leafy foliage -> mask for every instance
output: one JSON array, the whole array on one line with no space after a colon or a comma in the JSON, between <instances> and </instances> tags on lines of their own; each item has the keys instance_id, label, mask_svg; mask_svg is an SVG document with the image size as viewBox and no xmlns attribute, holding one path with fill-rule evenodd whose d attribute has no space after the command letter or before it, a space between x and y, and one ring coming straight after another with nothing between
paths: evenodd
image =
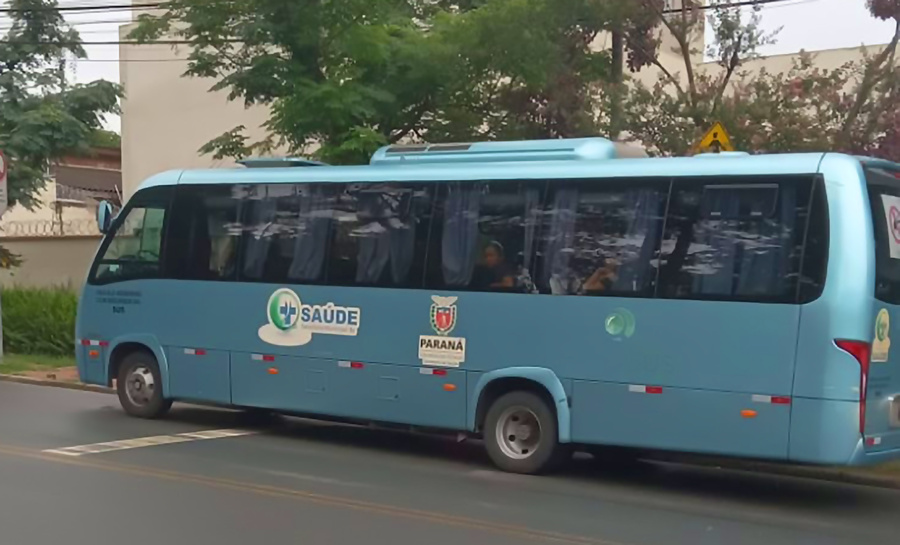
<instances>
[{"instance_id":1,"label":"leafy foliage","mask_svg":"<svg viewBox=\"0 0 900 545\"><path fill-rule=\"evenodd\" d=\"M121 136L117 133L110 131L101 129L92 131L88 140L88 145L93 148L114 149L121 149Z\"/></svg>"},{"instance_id":2,"label":"leafy foliage","mask_svg":"<svg viewBox=\"0 0 900 545\"><path fill-rule=\"evenodd\" d=\"M17 203L30 208L36 205L35 196L45 183L45 176L51 161L71 152L86 150L93 132L101 128L103 114L118 112L119 87L113 83L98 81L85 85L68 86L65 79L65 61L67 54L83 58L85 54L76 31L67 27L59 12L54 10L58 6L56 0L11 0L7 5L12 10L10 28L0 43L0 146L9 160L8 195L10 205ZM18 260L7 251L0 249L0 267L14 266Z\"/></svg>"},{"instance_id":3,"label":"leafy foliage","mask_svg":"<svg viewBox=\"0 0 900 545\"><path fill-rule=\"evenodd\" d=\"M40 354L56 356L69 356L73 355L77 297L74 291L63 288L4 288L0 294L2 304L3 340L5 352L21 354Z\"/></svg>"},{"instance_id":4,"label":"leafy foliage","mask_svg":"<svg viewBox=\"0 0 900 545\"><path fill-rule=\"evenodd\" d=\"M245 126L235 127L207 143L200 151L221 158L260 154L286 148L289 152L312 153L331 163L362 163L381 145L403 141L443 141L542 138L629 134L660 154L688 154L692 143L716 120L725 122L741 149L774 151L832 149L893 155L898 148L896 41L862 61L829 71L816 68L813 56L802 57L787 75L747 70L747 62L757 57L759 48L776 38L761 31L761 4L746 12L725 0L706 10L689 0L673 11L661 0L332 0L170 0L162 17L142 16L133 37L147 42L167 35L190 43L190 65L185 75L213 79L212 90L226 91L231 99L270 108L263 139L252 141ZM900 21L898 0L868 0L873 17ZM673 37L681 66L669 66L660 59L661 32ZM660 75L655 85L643 86L627 76L651 66ZM715 39L703 52L696 46L707 23ZM702 52L715 62L698 66Z\"/></svg>"},{"instance_id":5,"label":"leafy foliage","mask_svg":"<svg viewBox=\"0 0 900 545\"><path fill-rule=\"evenodd\" d=\"M671 155L691 154L690 146L717 120L725 124L739 149L756 152L816 151L831 150L870 154L900 161L900 120L896 113L900 108L900 75L895 60L900 28L896 1L870 0L869 5L874 17L898 20L897 30L892 41L875 54L864 54L863 59L831 70L819 68L814 55L801 54L787 73L774 74L764 70L746 70L746 62L756 58L759 46L773 42L775 37L761 33L759 11L755 9L746 20L739 10L727 7L727 1L708 18L716 40L707 52L715 61L716 69L699 70L693 64L685 37L699 26L699 19L681 25L664 18L664 23L678 41L687 75L687 83L662 66L660 80L652 88L635 83L627 101L628 127L634 138L648 145L653 153Z\"/></svg>"},{"instance_id":6,"label":"leafy foliage","mask_svg":"<svg viewBox=\"0 0 900 545\"><path fill-rule=\"evenodd\" d=\"M219 157L246 155L283 147L294 153L318 146L321 158L334 163L361 162L376 146L400 140L419 127L424 116L447 77L443 69L446 59L440 43L418 20L419 8L407 0L335 0L327 3L319 0L210 0L202 2L175 0L167 3L168 12L161 17L142 16L133 37L145 41L169 34L192 42L188 75L216 79L213 90L227 90L231 99L268 106L272 113L265 126L270 136L258 142L250 142L243 127L236 127L212 141L204 149Z\"/></svg>"},{"instance_id":7,"label":"leafy foliage","mask_svg":"<svg viewBox=\"0 0 900 545\"><path fill-rule=\"evenodd\" d=\"M335 163L365 162L375 147L404 140L448 141L475 138L541 138L595 134L599 130L594 108L599 90L610 77L610 52L595 48L599 33L625 26L637 29L630 37L637 44L640 32L647 34L653 23L638 4L622 0L385 0L284 1L280 0L171 0L163 17L143 16L131 37L147 41L170 35L190 42L190 62L186 75L215 79L212 90L226 90L232 99L269 106L271 115L264 126L269 137L251 142L245 127L236 127L210 141L201 151L218 157L238 157L284 147L290 152L316 152L321 159Z\"/></svg>"}]
</instances>

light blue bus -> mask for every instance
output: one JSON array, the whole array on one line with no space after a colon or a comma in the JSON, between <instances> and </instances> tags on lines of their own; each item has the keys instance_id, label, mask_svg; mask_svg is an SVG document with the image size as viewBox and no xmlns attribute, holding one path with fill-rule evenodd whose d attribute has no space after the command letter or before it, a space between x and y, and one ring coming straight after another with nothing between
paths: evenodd
<instances>
[{"instance_id":1,"label":"light blue bus","mask_svg":"<svg viewBox=\"0 0 900 545\"><path fill-rule=\"evenodd\" d=\"M385 147L366 166L336 167L303 160L249 161L234 169L167 171L144 182L114 220L103 203L97 217L105 233L82 294L77 324L79 372L84 383L116 385L123 409L135 417L158 418L177 400L342 420L456 432L482 437L492 461L507 472L536 473L552 467L575 448L688 452L816 464L870 464L900 457L900 257L900 164L830 153L771 155L722 154L687 158L628 157L627 148L601 138Z\"/></svg>"}]
</instances>

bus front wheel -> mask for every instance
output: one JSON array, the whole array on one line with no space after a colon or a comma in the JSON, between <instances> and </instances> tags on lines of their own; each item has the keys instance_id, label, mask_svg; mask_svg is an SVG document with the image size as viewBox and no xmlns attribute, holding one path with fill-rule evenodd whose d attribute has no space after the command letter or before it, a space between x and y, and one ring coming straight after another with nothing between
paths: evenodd
<instances>
[{"instance_id":1,"label":"bus front wheel","mask_svg":"<svg viewBox=\"0 0 900 545\"><path fill-rule=\"evenodd\" d=\"M159 368L155 358L147 353L139 351L127 355L120 366L117 381L117 391L120 403L127 414L137 417L149 419L154 419L165 415L173 403L163 398Z\"/></svg>"},{"instance_id":2,"label":"bus front wheel","mask_svg":"<svg viewBox=\"0 0 900 545\"><path fill-rule=\"evenodd\" d=\"M565 447L558 443L558 430L556 416L550 407L540 396L528 391L515 391L499 397L491 406L486 416L483 436L488 454L496 466L503 470L516 473L533 474L551 470L563 460L566 454Z\"/></svg>"}]
</instances>

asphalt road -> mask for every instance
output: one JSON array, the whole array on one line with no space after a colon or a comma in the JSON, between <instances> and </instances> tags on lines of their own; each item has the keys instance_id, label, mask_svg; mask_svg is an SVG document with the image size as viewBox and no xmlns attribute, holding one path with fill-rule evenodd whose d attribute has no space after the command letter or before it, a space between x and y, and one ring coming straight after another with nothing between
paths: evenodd
<instances>
[{"instance_id":1,"label":"asphalt road","mask_svg":"<svg viewBox=\"0 0 900 545\"><path fill-rule=\"evenodd\" d=\"M123 415L114 396L0 382L0 545L207 544L322 544L459 545L545 543L609 545L871 544L896 542L900 534L900 492L800 479L664 464L649 464L628 473L600 469L589 459L575 460L562 474L550 477L516 476L493 471L477 445L457 444L449 440L287 418L271 426L254 426L240 413L178 405L166 421L141 421ZM245 430L249 435L226 437L213 430ZM124 443L120 441L149 437L154 439ZM70 448L107 442L101 447Z\"/></svg>"}]
</instances>

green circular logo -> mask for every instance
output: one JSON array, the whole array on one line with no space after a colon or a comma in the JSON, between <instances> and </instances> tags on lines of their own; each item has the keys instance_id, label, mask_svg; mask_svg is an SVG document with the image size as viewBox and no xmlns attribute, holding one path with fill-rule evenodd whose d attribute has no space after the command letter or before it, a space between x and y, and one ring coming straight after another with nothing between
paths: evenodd
<instances>
[{"instance_id":1,"label":"green circular logo","mask_svg":"<svg viewBox=\"0 0 900 545\"><path fill-rule=\"evenodd\" d=\"M882 309L879 313L876 320L876 336L878 341L883 342L887 338L888 330L888 314L886 310Z\"/></svg>"},{"instance_id":2,"label":"green circular logo","mask_svg":"<svg viewBox=\"0 0 900 545\"><path fill-rule=\"evenodd\" d=\"M301 308L301 302L298 296L293 291L286 289L280 289L273 293L268 302L268 317L270 323L280 330L286 331L295 327L299 322L299 316Z\"/></svg>"},{"instance_id":3,"label":"green circular logo","mask_svg":"<svg viewBox=\"0 0 900 545\"><path fill-rule=\"evenodd\" d=\"M629 338L634 335L636 323L633 315L629 310L618 308L608 315L605 321L605 328L608 334L615 337L624 337Z\"/></svg>"},{"instance_id":4,"label":"green circular logo","mask_svg":"<svg viewBox=\"0 0 900 545\"><path fill-rule=\"evenodd\" d=\"M617 336L621 335L624 331L625 327L625 322L621 315L614 314L607 317L606 322L606 330L610 335Z\"/></svg>"}]
</instances>

